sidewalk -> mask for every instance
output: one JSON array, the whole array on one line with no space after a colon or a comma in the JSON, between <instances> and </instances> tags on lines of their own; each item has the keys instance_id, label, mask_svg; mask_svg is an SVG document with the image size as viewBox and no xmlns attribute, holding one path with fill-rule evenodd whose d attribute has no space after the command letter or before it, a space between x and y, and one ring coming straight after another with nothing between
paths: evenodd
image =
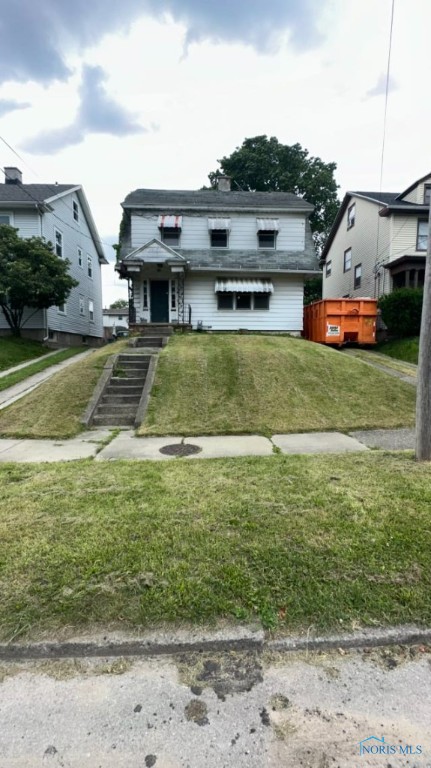
<instances>
[{"instance_id":1,"label":"sidewalk","mask_svg":"<svg viewBox=\"0 0 431 768\"><path fill-rule=\"evenodd\" d=\"M94 349L90 349L78 354L59 363L53 365L38 373L28 377L19 383L7 388L0 393L0 410L4 409L30 392L35 389L50 378L56 373L61 370L93 353ZM10 369L5 373L9 374L20 367L26 366L19 366L14 369ZM45 358L39 358L36 360L32 360L33 363ZM56 354L59 350L55 350Z\"/></svg>"},{"instance_id":2,"label":"sidewalk","mask_svg":"<svg viewBox=\"0 0 431 768\"><path fill-rule=\"evenodd\" d=\"M38 440L0 439L0 462L52 462L94 458L98 461L131 460L171 460L178 457L195 459L255 456L270 456L276 452L289 455L308 454L331 454L368 451L371 447L387 450L405 450L414 448L414 429L357 431L347 435L337 432L274 435L271 439L257 435L227 436L202 436L190 437L172 436L143 438L134 436L133 430L123 430L108 443L114 432L108 428L88 431L70 440Z\"/></svg>"}]
</instances>

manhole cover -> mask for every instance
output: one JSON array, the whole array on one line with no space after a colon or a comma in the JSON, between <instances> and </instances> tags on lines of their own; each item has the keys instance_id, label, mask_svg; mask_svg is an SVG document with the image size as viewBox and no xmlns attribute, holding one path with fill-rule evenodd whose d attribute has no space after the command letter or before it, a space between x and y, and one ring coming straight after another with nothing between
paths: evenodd
<instances>
[{"instance_id":1,"label":"manhole cover","mask_svg":"<svg viewBox=\"0 0 431 768\"><path fill-rule=\"evenodd\" d=\"M181 457L190 455L198 453L202 450L198 445L189 444L177 443L179 444L171 444L163 447L159 450L162 454Z\"/></svg>"}]
</instances>

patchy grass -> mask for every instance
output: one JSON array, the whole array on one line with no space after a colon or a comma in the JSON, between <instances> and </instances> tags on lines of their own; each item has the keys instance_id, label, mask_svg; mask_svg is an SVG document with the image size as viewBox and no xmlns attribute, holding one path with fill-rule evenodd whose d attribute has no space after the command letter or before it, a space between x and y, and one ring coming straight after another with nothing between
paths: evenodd
<instances>
[{"instance_id":1,"label":"patchy grass","mask_svg":"<svg viewBox=\"0 0 431 768\"><path fill-rule=\"evenodd\" d=\"M192 334L172 338L161 354L147 415L139 431L140 435L257 433L266 434L328 430L348 430L361 428L410 426L414 424L415 394L411 387L348 356L324 346L291 337L232 335L206 335Z\"/></svg>"},{"instance_id":2,"label":"patchy grass","mask_svg":"<svg viewBox=\"0 0 431 768\"><path fill-rule=\"evenodd\" d=\"M39 360L31 364L20 370L0 378L0 392L26 379L30 376L43 371L48 368L69 358L84 351L84 348L80 347L74 347L68 349L62 350L46 359Z\"/></svg>"},{"instance_id":3,"label":"patchy grass","mask_svg":"<svg viewBox=\"0 0 431 768\"><path fill-rule=\"evenodd\" d=\"M102 371L107 358L115 352L119 351L126 345L127 341L121 341L96 351L88 357L79 361L58 373L35 390L0 412L0 436L5 437L56 438L67 438L78 434L83 428L80 421Z\"/></svg>"},{"instance_id":4,"label":"patchy grass","mask_svg":"<svg viewBox=\"0 0 431 768\"><path fill-rule=\"evenodd\" d=\"M356 348L349 348L347 354L363 360L372 364L396 371L402 374L415 378L417 374L416 368L410 364L398 359L390 357L375 351Z\"/></svg>"},{"instance_id":5,"label":"patchy grass","mask_svg":"<svg viewBox=\"0 0 431 768\"><path fill-rule=\"evenodd\" d=\"M39 342L22 338L6 337L0 337L0 372L42 355L49 353L50 350L45 347Z\"/></svg>"},{"instance_id":6,"label":"patchy grass","mask_svg":"<svg viewBox=\"0 0 431 768\"><path fill-rule=\"evenodd\" d=\"M419 337L411 337L413 338L400 339L384 342L378 345L376 349L382 354L417 365L418 361L419 343Z\"/></svg>"},{"instance_id":7,"label":"patchy grass","mask_svg":"<svg viewBox=\"0 0 431 768\"><path fill-rule=\"evenodd\" d=\"M86 461L39 465L0 465L0 592L0 638L27 637L106 625L128 628L148 627L163 622L212 622L221 618L249 620L257 616L269 627L333 629L342 626L418 622L431 623L431 465L416 463L410 453L388 454L372 452L352 455L251 458L195 461L102 463Z\"/></svg>"}]
</instances>

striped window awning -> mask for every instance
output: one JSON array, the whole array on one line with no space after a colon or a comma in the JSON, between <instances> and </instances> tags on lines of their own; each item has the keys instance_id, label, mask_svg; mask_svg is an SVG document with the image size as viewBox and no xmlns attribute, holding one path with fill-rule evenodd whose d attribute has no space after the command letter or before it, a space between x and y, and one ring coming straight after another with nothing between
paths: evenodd
<instances>
[{"instance_id":1,"label":"striped window awning","mask_svg":"<svg viewBox=\"0 0 431 768\"><path fill-rule=\"evenodd\" d=\"M266 231L278 232L279 228L279 219L267 219L257 218L257 232Z\"/></svg>"},{"instance_id":2,"label":"striped window awning","mask_svg":"<svg viewBox=\"0 0 431 768\"><path fill-rule=\"evenodd\" d=\"M222 279L215 281L215 293L223 292L242 293L274 293L274 288L272 282L268 280Z\"/></svg>"},{"instance_id":3,"label":"striped window awning","mask_svg":"<svg viewBox=\"0 0 431 768\"><path fill-rule=\"evenodd\" d=\"M231 226L231 218L208 218L208 229L211 231L216 230L220 230L229 231Z\"/></svg>"},{"instance_id":4,"label":"striped window awning","mask_svg":"<svg viewBox=\"0 0 431 768\"><path fill-rule=\"evenodd\" d=\"M163 228L182 229L182 216L164 215L160 215L158 218L158 228Z\"/></svg>"}]
</instances>

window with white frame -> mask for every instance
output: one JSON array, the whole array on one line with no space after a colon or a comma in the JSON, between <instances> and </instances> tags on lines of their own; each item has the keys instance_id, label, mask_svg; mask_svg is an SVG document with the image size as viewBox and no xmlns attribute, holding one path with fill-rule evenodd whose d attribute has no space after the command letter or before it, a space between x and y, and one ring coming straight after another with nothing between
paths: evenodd
<instances>
[{"instance_id":1,"label":"window with white frame","mask_svg":"<svg viewBox=\"0 0 431 768\"><path fill-rule=\"evenodd\" d=\"M180 238L181 230L178 228L165 227L161 227L160 230L161 241L166 244L172 246L180 246Z\"/></svg>"},{"instance_id":2,"label":"window with white frame","mask_svg":"<svg viewBox=\"0 0 431 768\"><path fill-rule=\"evenodd\" d=\"M331 275L332 271L332 261L330 260L326 262L325 272L325 276L328 277Z\"/></svg>"},{"instance_id":3,"label":"window with white frame","mask_svg":"<svg viewBox=\"0 0 431 768\"><path fill-rule=\"evenodd\" d=\"M85 314L85 307L84 298L81 294L79 297L79 314L82 316L86 315Z\"/></svg>"},{"instance_id":4,"label":"window with white frame","mask_svg":"<svg viewBox=\"0 0 431 768\"><path fill-rule=\"evenodd\" d=\"M149 297L148 286L148 280L144 280L143 283L143 308L144 310L148 310L149 306L148 295Z\"/></svg>"},{"instance_id":5,"label":"window with white frame","mask_svg":"<svg viewBox=\"0 0 431 768\"><path fill-rule=\"evenodd\" d=\"M348 209L347 214L347 229L351 228L355 225L356 205L354 202Z\"/></svg>"},{"instance_id":6,"label":"window with white frame","mask_svg":"<svg viewBox=\"0 0 431 768\"><path fill-rule=\"evenodd\" d=\"M430 205L431 193L431 184L425 184L424 187L424 197L423 201L424 205Z\"/></svg>"},{"instance_id":7,"label":"window with white frame","mask_svg":"<svg viewBox=\"0 0 431 768\"><path fill-rule=\"evenodd\" d=\"M177 283L175 279L174 279L172 280L171 281L171 311L175 312L177 309Z\"/></svg>"},{"instance_id":8,"label":"window with white frame","mask_svg":"<svg viewBox=\"0 0 431 768\"><path fill-rule=\"evenodd\" d=\"M58 305L57 309L60 314L66 314L66 311L67 307L66 303L62 303L64 304Z\"/></svg>"},{"instance_id":9,"label":"window with white frame","mask_svg":"<svg viewBox=\"0 0 431 768\"><path fill-rule=\"evenodd\" d=\"M6 214L2 213L0 215L0 225L10 225L11 223L11 218L10 214Z\"/></svg>"},{"instance_id":10,"label":"window with white frame","mask_svg":"<svg viewBox=\"0 0 431 768\"><path fill-rule=\"evenodd\" d=\"M344 252L344 258L343 271L346 272L350 270L351 269L352 259L352 249L350 248Z\"/></svg>"},{"instance_id":11,"label":"window with white frame","mask_svg":"<svg viewBox=\"0 0 431 768\"><path fill-rule=\"evenodd\" d=\"M75 222L79 222L79 207L77 202L75 201L73 201L73 218Z\"/></svg>"},{"instance_id":12,"label":"window with white frame","mask_svg":"<svg viewBox=\"0 0 431 768\"><path fill-rule=\"evenodd\" d=\"M88 255L87 255L87 271L88 277L92 278L93 276L93 263L92 256Z\"/></svg>"},{"instance_id":13,"label":"window with white frame","mask_svg":"<svg viewBox=\"0 0 431 768\"><path fill-rule=\"evenodd\" d=\"M217 306L218 310L224 310L245 311L252 310L256 311L265 310L269 310L270 306L270 293L248 293L220 292L217 295Z\"/></svg>"},{"instance_id":14,"label":"window with white frame","mask_svg":"<svg viewBox=\"0 0 431 768\"><path fill-rule=\"evenodd\" d=\"M258 231L257 235L258 239L258 249L274 249L276 245L276 231L264 230L266 231Z\"/></svg>"},{"instance_id":15,"label":"window with white frame","mask_svg":"<svg viewBox=\"0 0 431 768\"><path fill-rule=\"evenodd\" d=\"M78 254L78 266L81 268L83 268L83 253L81 248L79 246L77 250Z\"/></svg>"},{"instance_id":16,"label":"window with white frame","mask_svg":"<svg viewBox=\"0 0 431 768\"><path fill-rule=\"evenodd\" d=\"M60 231L56 229L55 232L55 251L56 255L60 258L63 258L63 236L61 232Z\"/></svg>"},{"instance_id":17,"label":"window with white frame","mask_svg":"<svg viewBox=\"0 0 431 768\"><path fill-rule=\"evenodd\" d=\"M416 251L426 251L428 246L428 221L424 219L424 220L418 220Z\"/></svg>"},{"instance_id":18,"label":"window with white frame","mask_svg":"<svg viewBox=\"0 0 431 768\"><path fill-rule=\"evenodd\" d=\"M354 289L356 289L360 288L361 284L362 270L362 266L363 265L359 264L355 266L354 271Z\"/></svg>"},{"instance_id":19,"label":"window with white frame","mask_svg":"<svg viewBox=\"0 0 431 768\"><path fill-rule=\"evenodd\" d=\"M90 321L94 321L94 304L93 300L89 300L88 302L88 306L89 316Z\"/></svg>"},{"instance_id":20,"label":"window with white frame","mask_svg":"<svg viewBox=\"0 0 431 768\"><path fill-rule=\"evenodd\" d=\"M210 243L212 248L228 248L228 230L214 229L210 231Z\"/></svg>"}]
</instances>

